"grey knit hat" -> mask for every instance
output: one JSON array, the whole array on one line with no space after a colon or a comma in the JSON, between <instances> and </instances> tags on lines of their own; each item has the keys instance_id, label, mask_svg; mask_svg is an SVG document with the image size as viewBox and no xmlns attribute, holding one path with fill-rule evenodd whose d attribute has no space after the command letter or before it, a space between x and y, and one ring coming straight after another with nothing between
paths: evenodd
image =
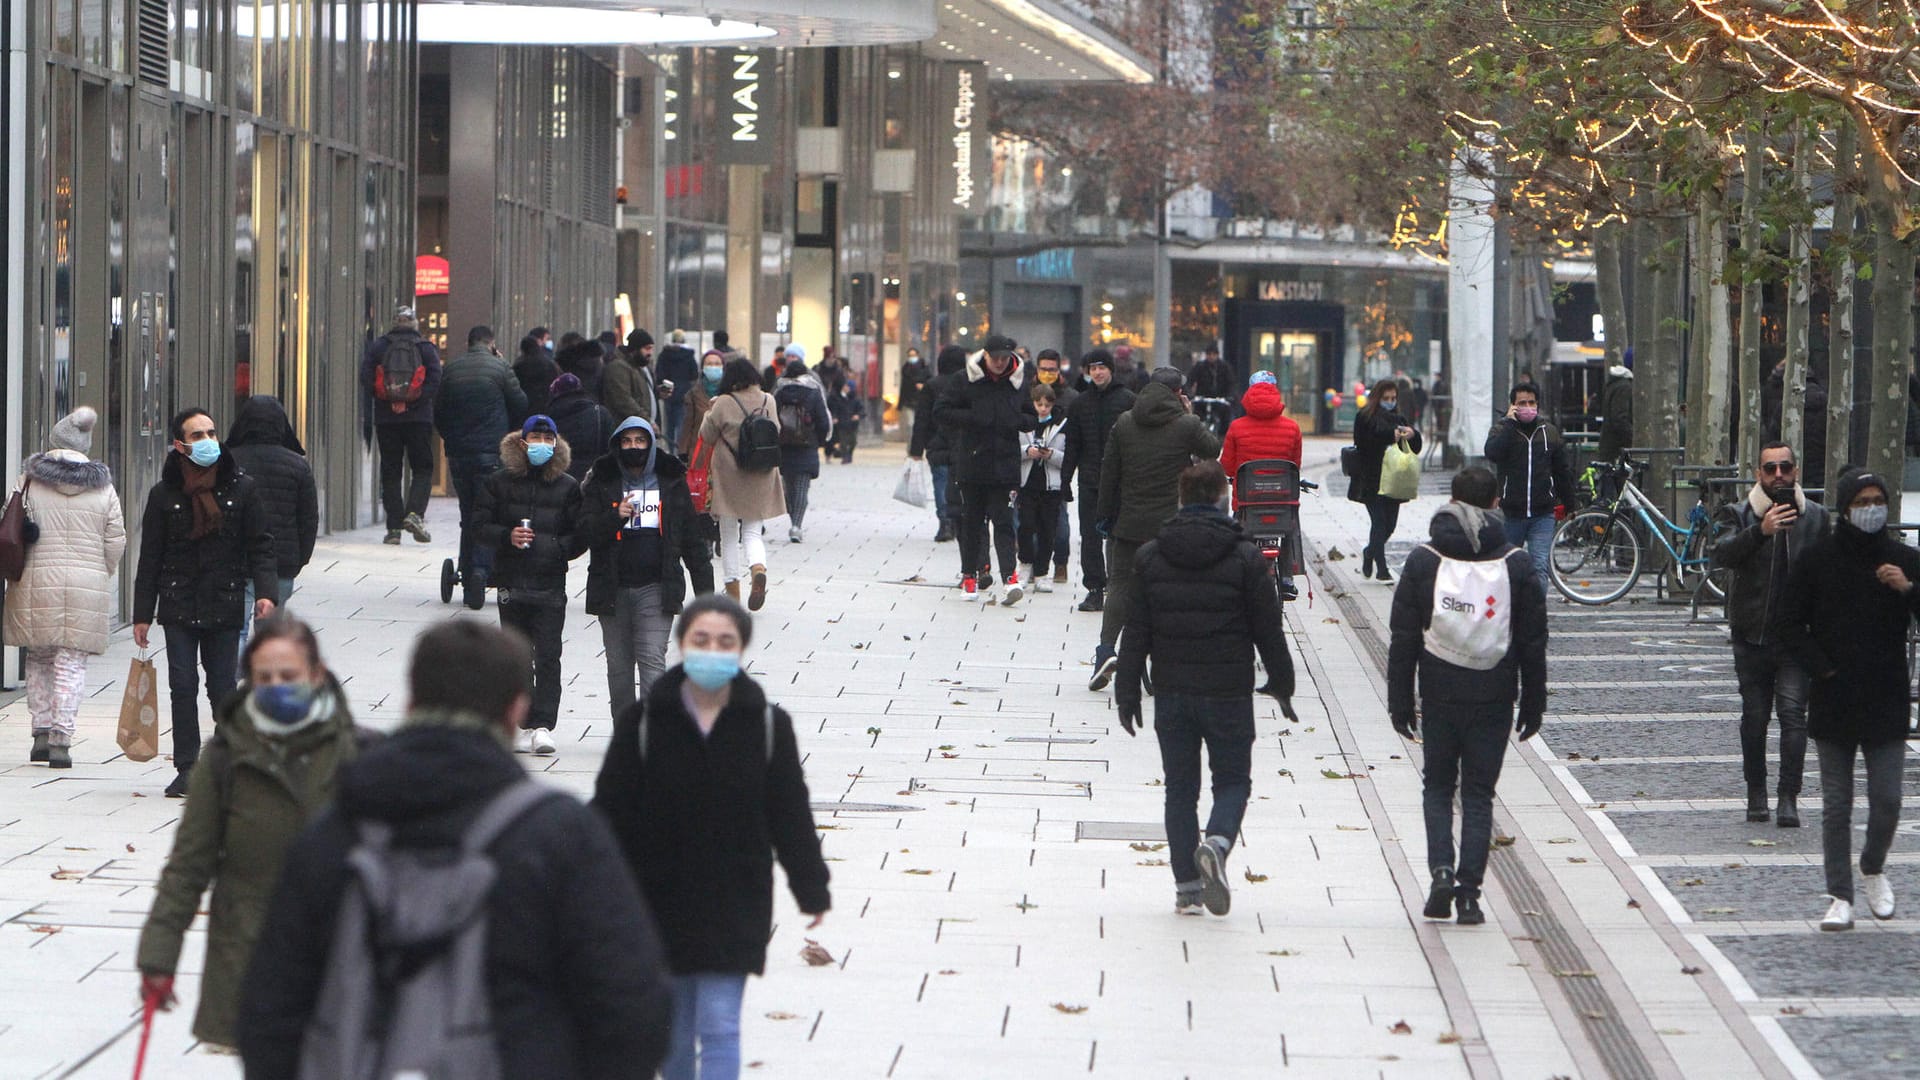
<instances>
[{"instance_id":1,"label":"grey knit hat","mask_svg":"<svg viewBox=\"0 0 1920 1080\"><path fill-rule=\"evenodd\" d=\"M90 453L93 431L98 419L96 411L90 407L82 406L58 422L52 430L50 441L53 448L70 450L85 454Z\"/></svg>"}]
</instances>

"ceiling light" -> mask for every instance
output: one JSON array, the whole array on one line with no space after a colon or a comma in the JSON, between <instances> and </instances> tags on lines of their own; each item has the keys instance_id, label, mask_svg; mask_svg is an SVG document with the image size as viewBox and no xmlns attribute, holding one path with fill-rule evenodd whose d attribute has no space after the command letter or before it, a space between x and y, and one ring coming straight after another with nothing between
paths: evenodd
<instances>
[{"instance_id":1,"label":"ceiling light","mask_svg":"<svg viewBox=\"0 0 1920 1080\"><path fill-rule=\"evenodd\" d=\"M462 4L423 2L418 5L417 36L420 42L460 44L506 43L539 45L648 44L683 44L735 41L774 37L775 30L744 21L651 12L496 4Z\"/></svg>"}]
</instances>

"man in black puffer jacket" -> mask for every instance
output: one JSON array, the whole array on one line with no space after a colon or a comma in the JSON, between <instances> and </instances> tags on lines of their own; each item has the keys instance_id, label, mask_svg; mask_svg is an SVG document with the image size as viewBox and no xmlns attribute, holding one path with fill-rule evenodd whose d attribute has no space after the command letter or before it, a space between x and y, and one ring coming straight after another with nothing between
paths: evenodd
<instances>
[{"instance_id":1,"label":"man in black puffer jacket","mask_svg":"<svg viewBox=\"0 0 1920 1080\"><path fill-rule=\"evenodd\" d=\"M238 1039L250 1080L296 1080L306 1034L323 1006L323 990L343 900L357 877L347 864L364 822L388 825L399 847L452 848L490 800L513 785L531 783L504 746L528 708L527 647L512 636L472 620L454 620L422 634L411 661L409 713L399 730L340 771L334 801L290 848L244 984ZM486 849L495 873L486 895L485 985L501 1077L549 1080L616 1080L652 1076L669 1048L671 997L661 942L616 841L600 815L557 791L524 812Z\"/></svg>"},{"instance_id":2,"label":"man in black puffer jacket","mask_svg":"<svg viewBox=\"0 0 1920 1080\"><path fill-rule=\"evenodd\" d=\"M1257 650L1268 676L1257 692L1276 696L1289 714L1295 678L1285 639L1277 590L1264 557L1224 509L1228 484L1218 461L1205 461L1186 468L1178 478L1179 511L1139 553L1127 583L1127 623L1121 641L1115 697L1119 719L1130 736L1142 724L1142 679L1149 656L1155 697L1155 722L1165 778L1165 817L1178 913L1196 912L1199 905L1224 916L1231 902L1223 867L1240 828L1251 789L1250 762L1254 736L1254 656ZM1203 839L1197 818L1203 744L1211 771L1214 802Z\"/></svg>"},{"instance_id":3,"label":"man in black puffer jacket","mask_svg":"<svg viewBox=\"0 0 1920 1080\"><path fill-rule=\"evenodd\" d=\"M952 442L948 426L937 421L934 414L935 404L954 382L965 377L966 353L962 346L948 345L941 349L936 359L936 374L926 385L915 408L908 455L916 460L925 459L929 467L934 496L937 522L936 543L952 541L957 536L958 494L953 485L953 469Z\"/></svg>"},{"instance_id":4,"label":"man in black puffer jacket","mask_svg":"<svg viewBox=\"0 0 1920 1080\"><path fill-rule=\"evenodd\" d=\"M1037 414L1023 383L1023 375L1013 340L1000 334L987 337L982 350L967 358L964 378L949 384L934 406L936 422L948 425L951 436L958 436L954 446L954 468L962 497L960 538L964 570L969 577L984 576L984 582L970 582L987 602L994 596L987 537L989 520L1006 590L1003 604L1016 605L1025 593L1019 578L1011 496L1019 485L1021 468L1021 434L1037 429Z\"/></svg>"},{"instance_id":5,"label":"man in black puffer jacket","mask_svg":"<svg viewBox=\"0 0 1920 1080\"><path fill-rule=\"evenodd\" d=\"M500 467L498 441L529 413L527 395L515 375L498 352L493 332L487 326L478 326L469 331L467 352L444 367L435 410L435 424L445 445L448 470L463 520L470 515L484 480ZM478 544L462 524L458 564L466 607L475 610L482 608L491 567L491 552Z\"/></svg>"},{"instance_id":6,"label":"man in black puffer jacket","mask_svg":"<svg viewBox=\"0 0 1920 1080\"><path fill-rule=\"evenodd\" d=\"M1423 798L1431 885L1424 913L1429 918L1448 918L1456 901L1461 925L1480 925L1486 920L1478 902L1491 842L1492 804L1511 726L1524 742L1540 730L1546 702L1546 655L1548 635L1545 596L1528 555L1507 542L1503 516L1495 507L1498 484L1490 470L1477 466L1462 469L1452 482L1452 500L1431 519L1430 543L1414 550L1404 565L1391 608L1387 706L1395 731L1410 740L1424 720ZM1456 784L1460 792L1461 830L1457 878L1453 837L1453 806ZM1505 620L1487 599L1504 581L1508 595Z\"/></svg>"},{"instance_id":7,"label":"man in black puffer jacket","mask_svg":"<svg viewBox=\"0 0 1920 1080\"><path fill-rule=\"evenodd\" d=\"M284 607L299 572L310 562L317 539L318 525L317 487L311 465L279 399L269 395L256 395L242 408L230 430L226 448L243 472L253 479L274 543L280 588L274 602Z\"/></svg>"},{"instance_id":8,"label":"man in black puffer jacket","mask_svg":"<svg viewBox=\"0 0 1920 1080\"><path fill-rule=\"evenodd\" d=\"M255 482L220 445L213 420L203 408L187 408L171 419L172 451L166 456L160 481L151 489L144 507L131 617L135 642L142 649L148 648L150 627L157 617L165 632L176 778L164 790L168 797L183 798L201 746L198 708L199 670L204 666L209 704L216 709L235 687L248 580L255 589L254 616L263 618L274 609L278 583L274 541Z\"/></svg>"},{"instance_id":9,"label":"man in black puffer jacket","mask_svg":"<svg viewBox=\"0 0 1920 1080\"><path fill-rule=\"evenodd\" d=\"M568 599L566 574L569 562L585 551L580 530L583 502L581 488L569 473L571 449L550 417L537 414L528 418L520 431L507 434L498 444L503 466L484 483L467 527L475 530L476 542L494 550L493 582L498 588L501 623L520 631L533 645L533 708L513 747L517 753L553 754L557 748L553 739L562 688L561 653Z\"/></svg>"}]
</instances>

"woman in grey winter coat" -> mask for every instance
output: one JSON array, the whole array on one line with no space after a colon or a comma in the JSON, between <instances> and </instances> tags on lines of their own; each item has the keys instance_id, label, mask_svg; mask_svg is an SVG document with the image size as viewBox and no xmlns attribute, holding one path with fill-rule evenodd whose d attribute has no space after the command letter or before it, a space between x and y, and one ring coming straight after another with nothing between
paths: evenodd
<instances>
[{"instance_id":1,"label":"woman in grey winter coat","mask_svg":"<svg viewBox=\"0 0 1920 1080\"><path fill-rule=\"evenodd\" d=\"M125 518L107 465L87 459L97 413L84 406L54 425L50 450L29 457L23 470L29 516L39 535L29 547L21 579L7 588L4 628L5 643L24 649L28 705L33 738L29 761L70 769L77 711L83 691L88 657L106 649L113 598L111 581L126 547Z\"/></svg>"}]
</instances>

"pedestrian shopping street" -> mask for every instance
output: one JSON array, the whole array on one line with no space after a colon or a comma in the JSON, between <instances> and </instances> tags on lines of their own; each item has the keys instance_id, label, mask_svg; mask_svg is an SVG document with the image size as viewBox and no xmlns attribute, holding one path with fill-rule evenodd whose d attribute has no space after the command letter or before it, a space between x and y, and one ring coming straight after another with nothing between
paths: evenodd
<instances>
[{"instance_id":1,"label":"pedestrian shopping street","mask_svg":"<svg viewBox=\"0 0 1920 1080\"><path fill-rule=\"evenodd\" d=\"M1329 481L1302 509L1320 572L1286 616L1299 682L1296 723L1259 698L1253 803L1229 868L1235 903L1227 918L1176 916L1161 823L1159 762L1150 731L1129 739L1104 694L1085 689L1100 617L1073 612L1078 586L987 609L957 591L955 546L933 544L934 515L889 500L901 451L863 448L855 466L827 465L814 489L804 545L773 543L771 593L749 650L751 670L794 717L833 880L834 909L814 938L833 962L809 965L797 910L781 891L766 977L749 984L742 1047L750 1076L813 1078L1046 1076L1189 1077L1909 1076L1920 1041L1919 940L1910 917L1822 935L1817 798L1799 831L1743 823L1735 693L1724 630L1649 601L1588 609L1551 600L1551 707L1542 737L1508 749L1483 928L1418 919L1426 882L1417 749L1395 735L1385 720L1382 635L1392 591L1353 574L1366 514L1342 498L1332 438L1308 442L1306 475ZM171 770L165 757L139 766L119 757L112 732L133 643L123 630L93 667L70 774L25 764L26 706L15 696L0 711L10 756L0 774L0 1077L120 1077L131 1073L139 1016L133 949L182 804L160 797ZM324 538L290 606L319 629L324 653L364 724L388 728L401 718L409 644L421 627L465 612L438 599L438 567L458 543L451 500L434 502L431 545L382 546L379 528ZM559 754L522 760L553 784L587 795L609 735L599 630L580 608L581 560L568 619ZM204 922L188 938L177 1009L157 1024L147 1077L237 1077L237 1059L211 1054L188 1035ZM1444 496L1435 472L1390 546L1396 566ZM1895 846L1889 874L1913 911L1920 877L1909 823Z\"/></svg>"}]
</instances>

